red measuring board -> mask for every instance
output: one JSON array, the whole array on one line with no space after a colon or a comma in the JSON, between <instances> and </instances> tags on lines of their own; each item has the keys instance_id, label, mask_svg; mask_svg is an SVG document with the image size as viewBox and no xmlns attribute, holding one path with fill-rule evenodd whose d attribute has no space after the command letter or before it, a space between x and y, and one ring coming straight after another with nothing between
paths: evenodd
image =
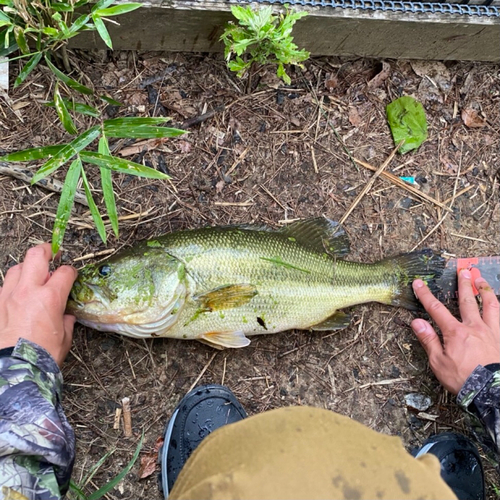
<instances>
[{"instance_id":1,"label":"red measuring board","mask_svg":"<svg viewBox=\"0 0 500 500\"><path fill-rule=\"evenodd\" d=\"M487 257L464 258L454 259L449 259L441 277L437 281L440 291L437 296L443 303L449 300L458 298L458 286L457 275L460 270L468 268L471 272L473 283L476 278L480 276L486 279L495 292L497 296L500 295L500 256L491 256ZM474 293L478 293L474 286Z\"/></svg>"}]
</instances>

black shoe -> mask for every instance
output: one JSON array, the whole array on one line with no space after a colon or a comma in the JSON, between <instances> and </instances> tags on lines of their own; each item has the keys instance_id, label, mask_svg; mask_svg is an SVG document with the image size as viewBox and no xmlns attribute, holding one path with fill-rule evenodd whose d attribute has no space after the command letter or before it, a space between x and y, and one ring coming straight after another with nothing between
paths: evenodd
<instances>
[{"instance_id":1,"label":"black shoe","mask_svg":"<svg viewBox=\"0 0 500 500\"><path fill-rule=\"evenodd\" d=\"M175 410L165 430L163 446L159 453L161 464L161 471L159 479L159 486L166 500L178 475L189 457L205 437L215 430L225 425L239 421L247 417L247 414L234 395L228 388L218 385L207 385L196 388L188 393L181 401Z\"/></svg>"},{"instance_id":2,"label":"black shoe","mask_svg":"<svg viewBox=\"0 0 500 500\"><path fill-rule=\"evenodd\" d=\"M424 442L422 447L413 453L416 458L424 454L429 453L434 455L439 459L441 466L441 477L460 500L484 500L485 496L484 478L484 474L479 454L477 449L473 442L464 435L453 433L442 433L431 437Z\"/></svg>"}]
</instances>

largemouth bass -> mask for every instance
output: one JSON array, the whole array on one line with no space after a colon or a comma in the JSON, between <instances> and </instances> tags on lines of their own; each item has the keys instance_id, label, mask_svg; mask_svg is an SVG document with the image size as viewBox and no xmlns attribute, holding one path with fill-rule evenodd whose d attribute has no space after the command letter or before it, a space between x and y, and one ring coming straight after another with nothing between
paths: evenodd
<instances>
[{"instance_id":1,"label":"largemouth bass","mask_svg":"<svg viewBox=\"0 0 500 500\"><path fill-rule=\"evenodd\" d=\"M350 317L340 309L358 304L374 301L415 310L419 306L410 285L417 276L432 285L444 267L444 260L429 250L411 253L369 264L343 261L350 248L346 233L338 224L323 217L297 222L277 231L257 226L239 226L217 227L175 232L150 241L142 242L124 252L96 265L89 265L82 269L73 287L67 309L81 323L101 331L114 332L137 338L162 337L198 340L217 348L235 348L247 346L250 342L247 336L275 333L291 329L336 330L348 326Z\"/></svg>"}]
</instances>

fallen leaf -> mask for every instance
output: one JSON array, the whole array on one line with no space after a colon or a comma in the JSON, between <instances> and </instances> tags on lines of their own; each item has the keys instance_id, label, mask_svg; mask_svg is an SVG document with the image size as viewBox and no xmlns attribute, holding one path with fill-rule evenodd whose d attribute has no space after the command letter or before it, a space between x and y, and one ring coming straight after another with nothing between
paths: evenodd
<instances>
[{"instance_id":1,"label":"fallen leaf","mask_svg":"<svg viewBox=\"0 0 500 500\"><path fill-rule=\"evenodd\" d=\"M482 118L479 115L475 110L470 108L462 109L461 117L465 125L469 128L481 128L486 125L486 121Z\"/></svg>"},{"instance_id":2,"label":"fallen leaf","mask_svg":"<svg viewBox=\"0 0 500 500\"><path fill-rule=\"evenodd\" d=\"M358 127L362 122L362 120L356 107L349 107L349 113L348 117L349 121L353 126Z\"/></svg>"},{"instance_id":3,"label":"fallen leaf","mask_svg":"<svg viewBox=\"0 0 500 500\"><path fill-rule=\"evenodd\" d=\"M427 61L415 60L411 62L411 66L414 72L419 76L423 78L427 78L432 80L442 92L447 93L451 88L451 75L447 67L442 62L436 61Z\"/></svg>"},{"instance_id":4,"label":"fallen leaf","mask_svg":"<svg viewBox=\"0 0 500 500\"><path fill-rule=\"evenodd\" d=\"M334 76L330 76L325 82L325 88L329 91L331 92L333 90L338 86L338 79Z\"/></svg>"},{"instance_id":5,"label":"fallen leaf","mask_svg":"<svg viewBox=\"0 0 500 500\"><path fill-rule=\"evenodd\" d=\"M382 85L383 82L389 77L391 69L391 67L386 61L382 62L382 68L380 72L368 82L368 87L371 88L376 88Z\"/></svg>"},{"instance_id":6,"label":"fallen leaf","mask_svg":"<svg viewBox=\"0 0 500 500\"><path fill-rule=\"evenodd\" d=\"M192 149L192 145L190 142L181 140L176 142L179 148L182 153L190 153Z\"/></svg>"},{"instance_id":7,"label":"fallen leaf","mask_svg":"<svg viewBox=\"0 0 500 500\"><path fill-rule=\"evenodd\" d=\"M411 150L416 149L427 139L427 122L425 112L422 104L410 96L403 96L389 104L386 108L388 122L396 145L400 143L404 139L403 145L399 148L398 153L403 154Z\"/></svg>"},{"instance_id":8,"label":"fallen leaf","mask_svg":"<svg viewBox=\"0 0 500 500\"><path fill-rule=\"evenodd\" d=\"M141 458L140 464L140 468L138 473L139 479L143 479L155 473L156 469L156 465L158 461L158 454L160 449L164 442L163 437L159 437L156 442L154 450L152 452L144 454Z\"/></svg>"}]
</instances>

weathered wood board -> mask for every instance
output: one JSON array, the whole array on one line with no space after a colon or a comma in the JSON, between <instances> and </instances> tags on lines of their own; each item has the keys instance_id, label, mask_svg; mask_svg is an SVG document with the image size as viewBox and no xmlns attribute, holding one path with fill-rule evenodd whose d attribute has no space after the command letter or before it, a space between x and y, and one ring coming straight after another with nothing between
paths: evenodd
<instances>
[{"instance_id":1,"label":"weathered wood board","mask_svg":"<svg viewBox=\"0 0 500 500\"><path fill-rule=\"evenodd\" d=\"M333 55L450 60L500 61L500 17L490 16L469 16L453 14L376 11L315 6L297 6L297 10L306 10L310 15L297 22L294 31L295 42L315 55ZM108 24L115 49L159 50L208 52L221 51L223 47L219 40L225 24L233 18L230 12L231 3L213 0L187 1L169 1L153 0L134 12L119 17L120 26ZM73 39L72 47L85 48L106 48L95 32L86 32Z\"/></svg>"}]
</instances>

